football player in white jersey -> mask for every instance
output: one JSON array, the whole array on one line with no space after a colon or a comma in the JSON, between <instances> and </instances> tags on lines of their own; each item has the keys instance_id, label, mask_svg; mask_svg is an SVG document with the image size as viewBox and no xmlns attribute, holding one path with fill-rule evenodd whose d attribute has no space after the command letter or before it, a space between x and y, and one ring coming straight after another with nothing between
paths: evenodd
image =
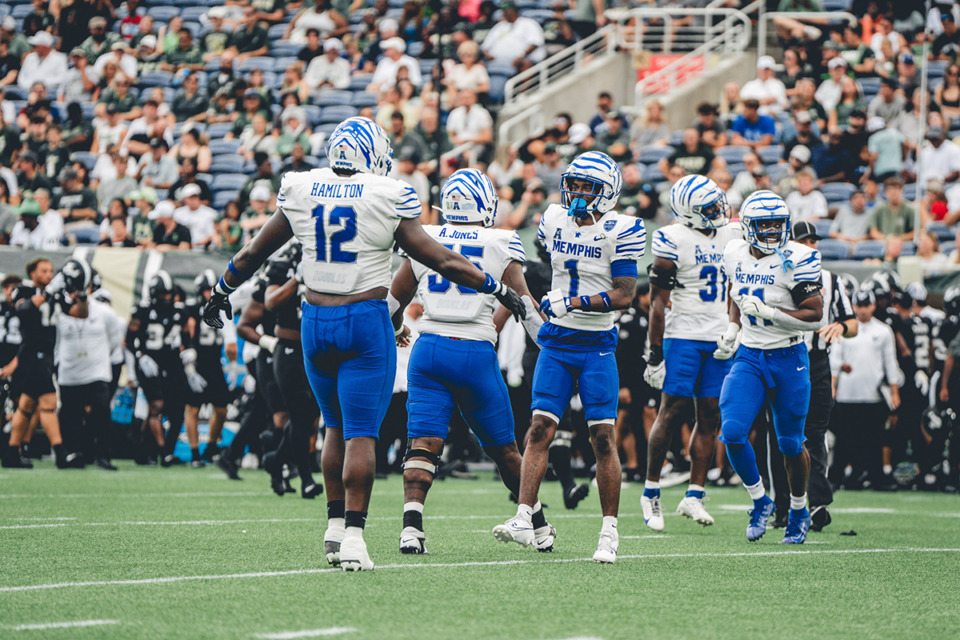
<instances>
[{"instance_id":1,"label":"football player in white jersey","mask_svg":"<svg viewBox=\"0 0 960 640\"><path fill-rule=\"evenodd\" d=\"M515 314L525 316L524 306L516 292L474 266L469 259L438 244L424 232L419 220L420 206L413 188L388 176L392 152L386 133L371 119L356 117L343 121L331 135L328 148L329 168L285 174L278 195L278 209L252 241L236 253L203 311L204 322L216 327L221 326L220 309L232 314L228 296L293 235L303 246L302 269L305 289L301 333L307 374L327 427L321 463L328 496L328 526L323 538L327 561L351 571L373 569L362 535L374 478L376 438L391 397L396 368L396 348L389 308L398 304L387 296L391 278L390 261L395 242L412 258L430 267L450 281L495 296Z\"/></svg>"},{"instance_id":2,"label":"football player in white jersey","mask_svg":"<svg viewBox=\"0 0 960 640\"><path fill-rule=\"evenodd\" d=\"M541 328L538 339L541 349L536 365L532 388L532 423L526 437L517 515L492 531L498 540L529 546L536 544L532 515L539 509L538 492L548 464L548 448L577 386L597 459L597 480L603 518L599 542L593 560L603 563L615 563L618 547L617 521L621 482L621 471L614 432L619 392L619 381L615 354L617 339L613 311L629 307L636 291L637 260L644 254L646 235L642 220L614 213L622 185L620 169L607 154L591 151L576 157L561 177L561 205L552 205L542 214L538 236L549 251L553 275L551 289L539 307L550 319Z\"/></svg>"},{"instance_id":3,"label":"football player in white jersey","mask_svg":"<svg viewBox=\"0 0 960 640\"><path fill-rule=\"evenodd\" d=\"M670 204L680 223L659 228L653 235L652 248L655 257L650 269L651 295L649 350L644 378L653 387L662 390L660 410L649 437L647 475L641 502L644 521L652 530L661 531L664 527L660 496L660 472L674 433L692 414L697 416L689 447L692 462L689 488L676 511L703 525L712 525L714 520L703 506L705 476L714 453L716 434L720 424L719 399L722 383L732 364L730 360L714 357L716 341L726 329L728 312L727 282L722 270L723 252L729 241L743 238L740 223L728 223L725 193L710 178L691 174L679 180L671 187Z\"/></svg>"},{"instance_id":4,"label":"football player in white jersey","mask_svg":"<svg viewBox=\"0 0 960 640\"><path fill-rule=\"evenodd\" d=\"M497 360L493 297L465 287L455 286L416 260L405 260L394 278L390 292L401 304L393 316L395 327L401 325L403 310L417 293L425 309L417 327L420 335L412 348L407 373L408 448L404 460L404 515L399 550L407 555L424 553L423 511L426 495L438 470L452 412L456 406L486 452L497 464L502 481L515 496L520 492L521 457L515 440L513 415L507 389ZM521 268L525 260L523 245L515 231L488 228L494 223L498 199L492 180L476 169L460 169L443 184L440 207L447 224L424 227L428 234L440 243L476 262L477 266L517 291L528 305L525 325L534 339L543 321L532 302ZM546 522L541 511L533 516L541 523L536 529L538 550L552 551L554 531Z\"/></svg>"},{"instance_id":5,"label":"football player in white jersey","mask_svg":"<svg viewBox=\"0 0 960 640\"><path fill-rule=\"evenodd\" d=\"M821 268L819 251L790 240L790 214L782 198L769 191L756 191L744 201L740 213L747 240L733 240L725 248L723 266L735 305L731 305L728 327L718 342L718 355L725 358L736 351L734 363L723 383L720 399L721 423L720 441L725 444L728 456L754 503L746 533L748 541L755 541L765 533L768 520L775 510L773 501L766 495L758 470L755 453L748 439L754 420L769 399L778 446L784 456L791 493L789 519L782 543L803 544L811 522L806 505L806 491L810 468L810 458L805 446L804 425L809 406L811 389L808 354L802 334L824 327L823 302L820 287Z\"/></svg>"}]
</instances>

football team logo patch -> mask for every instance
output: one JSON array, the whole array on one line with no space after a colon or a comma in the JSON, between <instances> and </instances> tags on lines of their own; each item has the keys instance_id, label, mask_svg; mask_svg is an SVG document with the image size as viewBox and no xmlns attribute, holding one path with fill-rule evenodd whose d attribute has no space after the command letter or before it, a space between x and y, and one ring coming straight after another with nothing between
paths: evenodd
<instances>
[{"instance_id":1,"label":"football team logo patch","mask_svg":"<svg viewBox=\"0 0 960 640\"><path fill-rule=\"evenodd\" d=\"M616 224L616 220L609 220L604 223L604 229L608 232L613 230Z\"/></svg>"}]
</instances>

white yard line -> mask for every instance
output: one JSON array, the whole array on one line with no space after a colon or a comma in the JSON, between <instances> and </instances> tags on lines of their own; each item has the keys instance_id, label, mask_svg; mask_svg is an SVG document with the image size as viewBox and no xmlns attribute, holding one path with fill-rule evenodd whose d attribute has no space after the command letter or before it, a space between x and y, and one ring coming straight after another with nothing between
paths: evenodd
<instances>
[{"instance_id":1,"label":"white yard line","mask_svg":"<svg viewBox=\"0 0 960 640\"><path fill-rule=\"evenodd\" d=\"M320 518L274 518L272 519L249 519L215 520L177 521L129 521L107 522L65 522L34 524L0 525L0 530L21 529L54 528L77 526L98 527L121 526L220 526L238 524L263 523L285 523L320 522Z\"/></svg>"},{"instance_id":2,"label":"white yard line","mask_svg":"<svg viewBox=\"0 0 960 640\"><path fill-rule=\"evenodd\" d=\"M52 583L33 585L21 585L0 587L0 593L6 593L82 587L145 585L197 581L275 577L341 572L340 568L315 568L280 571L192 576L177 576L137 579ZM619 560L627 560L700 558L765 557L831 554L925 553L959 553L960 548L922 548L905 547L899 548L851 549L796 549L777 551L756 552L672 553L620 555ZM449 563L419 563L378 565L377 570L400 570L438 568L486 567L534 564L558 564L590 562L593 558L581 558L484 561Z\"/></svg>"},{"instance_id":3,"label":"white yard line","mask_svg":"<svg viewBox=\"0 0 960 640\"><path fill-rule=\"evenodd\" d=\"M84 621L78 621L58 622L34 624L26 624L15 626L14 630L20 631L43 630L99 626L108 625L115 625L120 624L120 621L114 620L86 620Z\"/></svg>"},{"instance_id":4,"label":"white yard line","mask_svg":"<svg viewBox=\"0 0 960 640\"><path fill-rule=\"evenodd\" d=\"M303 638L310 638L340 635L356 632L359 630L351 627L332 627L330 628L283 632L260 634L253 635L256 638L267 640L291 640Z\"/></svg>"}]
</instances>

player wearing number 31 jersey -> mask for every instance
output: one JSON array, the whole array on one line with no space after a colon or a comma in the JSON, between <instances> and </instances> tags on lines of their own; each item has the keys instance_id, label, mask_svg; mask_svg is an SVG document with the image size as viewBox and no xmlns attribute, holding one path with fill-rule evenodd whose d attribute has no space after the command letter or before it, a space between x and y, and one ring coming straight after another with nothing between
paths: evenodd
<instances>
[{"instance_id":1,"label":"player wearing number 31 jersey","mask_svg":"<svg viewBox=\"0 0 960 640\"><path fill-rule=\"evenodd\" d=\"M359 117L344 120L331 135L328 148L329 168L285 175L278 196L278 209L255 238L232 259L203 311L204 322L221 327L220 310L232 314L228 296L293 235L303 246L302 271L306 288L300 329L306 372L326 425L322 464L328 499L328 528L323 537L327 560L348 570L373 570L362 535L374 478L376 439L390 400L396 371L396 345L389 309L399 303L386 300L391 278L390 262L394 244L453 283L494 295L517 316L526 314L517 293L473 265L467 258L438 244L424 232L418 218L421 209L412 188L386 176L392 166L389 140L382 129L370 119Z\"/></svg>"},{"instance_id":2,"label":"player wearing number 31 jersey","mask_svg":"<svg viewBox=\"0 0 960 640\"><path fill-rule=\"evenodd\" d=\"M500 541L512 541L528 547L536 543L533 516L539 508L538 491L547 466L549 445L575 391L579 391L597 460L597 481L604 522L594 560L603 563L614 563L618 548L617 519L621 478L621 471L613 430L617 412L619 381L615 353L618 333L614 326L613 310L628 308L635 295L638 259L644 254L646 235L643 221L613 212L623 184L619 167L607 154L589 151L575 158L562 176L560 186L562 206L552 205L542 214L538 235L550 255L553 288L544 298L539 308L550 318L539 331L540 352L534 373L531 429L527 432L517 516L493 530Z\"/></svg>"}]
</instances>

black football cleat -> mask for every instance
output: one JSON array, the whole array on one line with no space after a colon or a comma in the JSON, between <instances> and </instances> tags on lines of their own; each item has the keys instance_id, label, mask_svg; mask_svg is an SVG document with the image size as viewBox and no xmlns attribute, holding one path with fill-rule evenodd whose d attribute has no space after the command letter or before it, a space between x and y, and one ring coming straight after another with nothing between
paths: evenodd
<instances>
[{"instance_id":1,"label":"black football cleat","mask_svg":"<svg viewBox=\"0 0 960 640\"><path fill-rule=\"evenodd\" d=\"M22 456L18 447L12 446L7 446L0 462L0 466L4 468L11 468L32 469L33 465L31 461L25 457Z\"/></svg>"},{"instance_id":2,"label":"black football cleat","mask_svg":"<svg viewBox=\"0 0 960 640\"><path fill-rule=\"evenodd\" d=\"M111 461L108 459L100 457L95 459L94 462L95 466L101 469L111 471L118 471L117 467L113 465Z\"/></svg>"},{"instance_id":3,"label":"black football cleat","mask_svg":"<svg viewBox=\"0 0 960 640\"><path fill-rule=\"evenodd\" d=\"M571 510L576 508L578 504L588 496L590 487L589 483L584 482L572 488L569 492L565 492L564 497L564 504L566 508Z\"/></svg>"},{"instance_id":4,"label":"black football cleat","mask_svg":"<svg viewBox=\"0 0 960 640\"><path fill-rule=\"evenodd\" d=\"M811 521L811 531L819 532L832 522L832 516L827 506L818 506L810 511Z\"/></svg>"},{"instance_id":5,"label":"black football cleat","mask_svg":"<svg viewBox=\"0 0 960 640\"><path fill-rule=\"evenodd\" d=\"M307 499L313 499L323 493L323 485L318 483L311 482L302 486L301 493L302 498Z\"/></svg>"},{"instance_id":6,"label":"black football cleat","mask_svg":"<svg viewBox=\"0 0 960 640\"><path fill-rule=\"evenodd\" d=\"M231 459L227 452L222 452L216 459L215 463L227 476L230 480L242 480L238 473L238 467L235 461Z\"/></svg>"}]
</instances>

